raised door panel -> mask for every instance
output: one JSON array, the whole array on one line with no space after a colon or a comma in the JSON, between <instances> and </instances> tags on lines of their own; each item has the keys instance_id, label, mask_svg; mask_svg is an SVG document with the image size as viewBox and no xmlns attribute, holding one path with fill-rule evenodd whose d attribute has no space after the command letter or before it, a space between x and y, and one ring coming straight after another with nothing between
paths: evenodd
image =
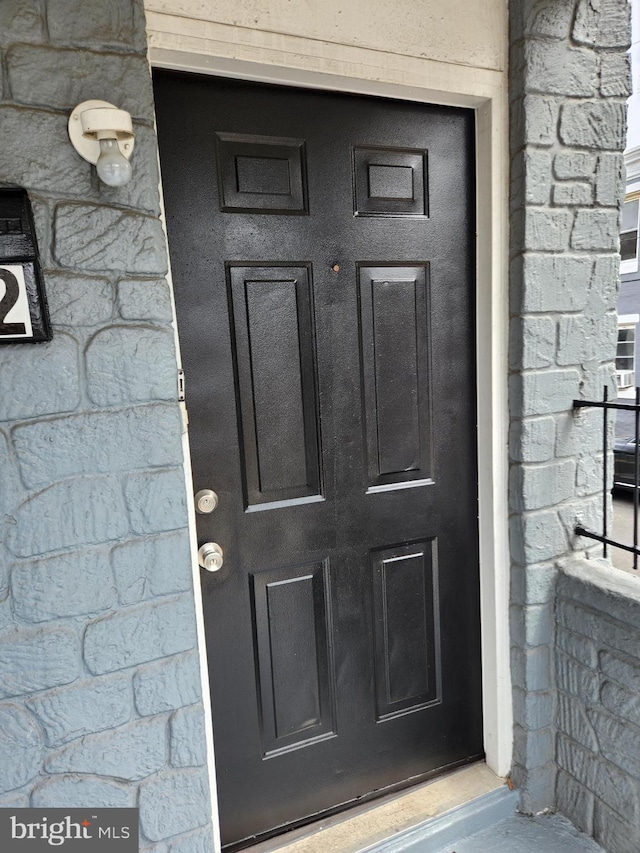
<instances>
[{"instance_id":1,"label":"raised door panel","mask_svg":"<svg viewBox=\"0 0 640 853\"><path fill-rule=\"evenodd\" d=\"M239 410L239 428L243 457L245 505L250 510L321 499L320 437L316 385L316 367L310 270L308 266L240 266L229 263L228 272L234 339L236 394Z\"/></svg>"},{"instance_id":2,"label":"raised door panel","mask_svg":"<svg viewBox=\"0 0 640 853\"><path fill-rule=\"evenodd\" d=\"M307 215L308 209L304 141L299 139L257 136L220 132L216 134L219 194L221 211L228 213L255 213L297 215Z\"/></svg>"},{"instance_id":3,"label":"raised door panel","mask_svg":"<svg viewBox=\"0 0 640 853\"><path fill-rule=\"evenodd\" d=\"M369 491L387 490L422 485L430 481L431 469L428 264L411 266L359 266L361 365L362 386L364 401Z\"/></svg>"},{"instance_id":4,"label":"raised door panel","mask_svg":"<svg viewBox=\"0 0 640 853\"><path fill-rule=\"evenodd\" d=\"M334 735L334 711L328 561L308 565L257 572L252 578L255 631L255 657L258 669L260 713L264 756L269 757Z\"/></svg>"},{"instance_id":5,"label":"raised door panel","mask_svg":"<svg viewBox=\"0 0 640 853\"><path fill-rule=\"evenodd\" d=\"M384 720L419 710L440 701L440 653L436 543L434 539L372 551L376 676L377 720Z\"/></svg>"},{"instance_id":6,"label":"raised door panel","mask_svg":"<svg viewBox=\"0 0 640 853\"><path fill-rule=\"evenodd\" d=\"M427 152L419 149L383 148L358 146L353 148L354 215L370 217L403 217L424 218L428 216L427 163Z\"/></svg>"}]
</instances>

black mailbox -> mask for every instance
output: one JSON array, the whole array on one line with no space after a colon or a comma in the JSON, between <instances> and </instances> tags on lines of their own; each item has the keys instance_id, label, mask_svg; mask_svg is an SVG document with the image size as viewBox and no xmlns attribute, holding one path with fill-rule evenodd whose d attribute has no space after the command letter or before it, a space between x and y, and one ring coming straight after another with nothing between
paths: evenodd
<instances>
[{"instance_id":1,"label":"black mailbox","mask_svg":"<svg viewBox=\"0 0 640 853\"><path fill-rule=\"evenodd\" d=\"M0 343L31 343L51 340L51 334L43 278L39 262L36 238L30 201L26 190L19 188L0 188Z\"/></svg>"}]
</instances>

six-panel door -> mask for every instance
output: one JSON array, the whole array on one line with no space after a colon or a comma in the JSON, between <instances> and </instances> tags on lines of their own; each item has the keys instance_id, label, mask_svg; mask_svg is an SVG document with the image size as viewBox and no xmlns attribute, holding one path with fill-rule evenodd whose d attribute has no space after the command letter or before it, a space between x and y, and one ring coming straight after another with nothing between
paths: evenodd
<instances>
[{"instance_id":1,"label":"six-panel door","mask_svg":"<svg viewBox=\"0 0 640 853\"><path fill-rule=\"evenodd\" d=\"M155 82L161 157L180 339L186 372L195 488L213 488L220 497L216 511L198 518L199 541L218 541L225 553L223 569L202 577L223 842L231 846L482 755L481 724L474 343L473 116L467 111L157 72Z\"/></svg>"}]
</instances>

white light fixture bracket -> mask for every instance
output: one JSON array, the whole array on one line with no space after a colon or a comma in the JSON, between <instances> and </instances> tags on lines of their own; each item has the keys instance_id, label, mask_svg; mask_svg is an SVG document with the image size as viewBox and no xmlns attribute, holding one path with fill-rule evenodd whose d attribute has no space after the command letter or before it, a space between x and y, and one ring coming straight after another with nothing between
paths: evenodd
<instances>
[{"instance_id":1,"label":"white light fixture bracket","mask_svg":"<svg viewBox=\"0 0 640 853\"><path fill-rule=\"evenodd\" d=\"M70 116L68 124L68 131L70 139L76 151L86 160L92 164L96 164L100 155L100 139L115 138L121 153L125 158L130 159L133 151L134 143L134 137L131 117L129 113L116 107L112 104L99 100L89 100L77 105Z\"/></svg>"}]
</instances>

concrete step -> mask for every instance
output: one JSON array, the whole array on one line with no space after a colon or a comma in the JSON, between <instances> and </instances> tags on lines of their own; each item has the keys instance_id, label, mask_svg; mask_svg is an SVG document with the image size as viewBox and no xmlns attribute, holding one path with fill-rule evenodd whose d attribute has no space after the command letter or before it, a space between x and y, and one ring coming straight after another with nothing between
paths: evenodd
<instances>
[{"instance_id":1,"label":"concrete step","mask_svg":"<svg viewBox=\"0 0 640 853\"><path fill-rule=\"evenodd\" d=\"M498 777L482 762L477 762L429 781L352 808L335 816L323 818L309 825L255 845L246 853L359 853L383 849L383 845L412 837L412 832L456 811L462 806L479 800L485 795L499 790L508 792L505 780ZM509 813L515 812L515 805L511 805ZM495 813L496 820L503 813Z\"/></svg>"},{"instance_id":2,"label":"concrete step","mask_svg":"<svg viewBox=\"0 0 640 853\"><path fill-rule=\"evenodd\" d=\"M361 853L441 853L446 846L457 840L486 830L515 815L518 799L517 791L509 791L508 786L504 785L454 809L397 834L391 839L363 848Z\"/></svg>"},{"instance_id":3,"label":"concrete step","mask_svg":"<svg viewBox=\"0 0 640 853\"><path fill-rule=\"evenodd\" d=\"M559 815L540 815L532 817L518 814L507 818L491 827L454 841L438 849L437 853L605 853L601 847L591 838L578 831L567 819ZM416 848L431 851L432 847Z\"/></svg>"}]
</instances>

